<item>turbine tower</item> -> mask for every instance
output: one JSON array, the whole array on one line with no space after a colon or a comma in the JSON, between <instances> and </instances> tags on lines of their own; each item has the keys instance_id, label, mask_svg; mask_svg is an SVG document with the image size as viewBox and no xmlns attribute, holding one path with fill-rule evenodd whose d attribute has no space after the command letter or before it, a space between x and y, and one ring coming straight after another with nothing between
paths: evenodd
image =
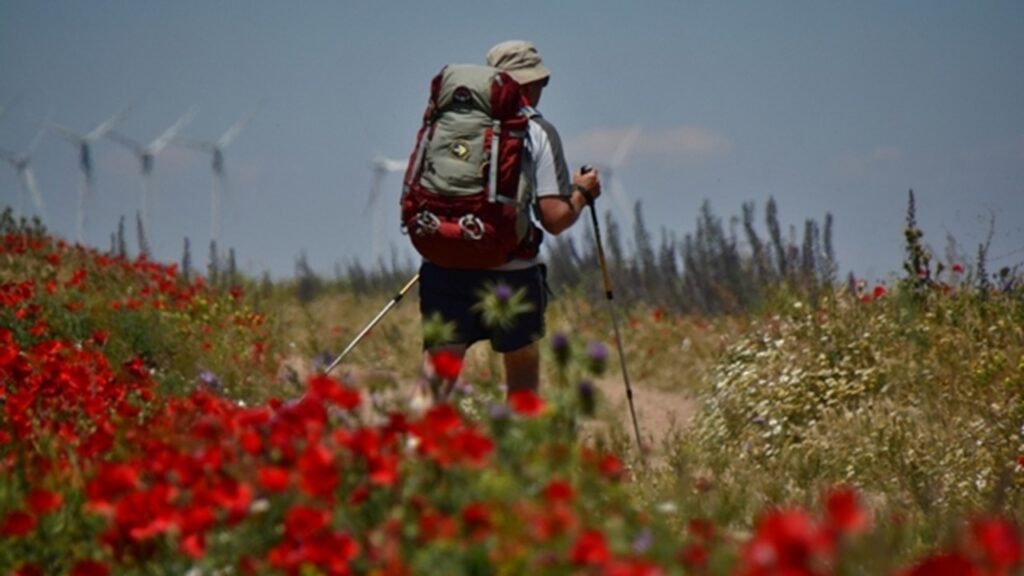
<instances>
[{"instance_id":1,"label":"turbine tower","mask_svg":"<svg viewBox=\"0 0 1024 576\"><path fill-rule=\"evenodd\" d=\"M0 157L11 165L17 172L21 187L21 193L15 209L15 218L19 219L23 215L26 197L31 197L41 218L45 219L45 207L31 164L31 158L32 154L46 132L45 125L34 137L25 151L21 153L0 149Z\"/></svg>"},{"instance_id":2,"label":"turbine tower","mask_svg":"<svg viewBox=\"0 0 1024 576\"><path fill-rule=\"evenodd\" d=\"M367 211L373 210L372 218L373 230L371 253L375 262L382 256L381 251L382 236L386 231L381 224L383 206L379 200L382 193L382 185L388 173L403 173L406 168L406 162L401 160L393 159L382 156L376 156L371 161L372 180L368 202L363 212L364 217Z\"/></svg>"},{"instance_id":3,"label":"turbine tower","mask_svg":"<svg viewBox=\"0 0 1024 576\"><path fill-rule=\"evenodd\" d=\"M135 154L139 161L142 178L141 215L143 232L151 238L150 230L149 211L150 197L153 190L153 171L156 157L195 116L195 109L193 108L187 111L171 126L155 139L146 145L125 136L115 131L111 131L107 134L111 139L125 147Z\"/></svg>"},{"instance_id":4,"label":"turbine tower","mask_svg":"<svg viewBox=\"0 0 1024 576\"><path fill-rule=\"evenodd\" d=\"M76 217L76 239L79 244L85 244L86 210L86 205L92 197L94 192L95 176L91 148L93 143L108 134L130 108L126 108L96 126L90 131L83 135L76 132L62 125L50 122L48 126L65 140L78 148L79 158L79 167L82 173Z\"/></svg>"},{"instance_id":5,"label":"turbine tower","mask_svg":"<svg viewBox=\"0 0 1024 576\"><path fill-rule=\"evenodd\" d=\"M626 160L641 135L641 129L638 125L628 130L614 151L607 164L597 164L600 171L606 182L611 196L621 214L631 214L633 208L621 180L618 176L618 172Z\"/></svg>"},{"instance_id":6,"label":"turbine tower","mask_svg":"<svg viewBox=\"0 0 1024 576\"><path fill-rule=\"evenodd\" d=\"M184 145L211 154L213 177L211 195L211 241L219 245L222 215L222 204L225 196L229 195L228 182L224 164L224 149L229 146L256 115L262 106L262 102L250 115L241 119L231 126L217 139L213 141L207 141L184 138L175 139Z\"/></svg>"}]
</instances>

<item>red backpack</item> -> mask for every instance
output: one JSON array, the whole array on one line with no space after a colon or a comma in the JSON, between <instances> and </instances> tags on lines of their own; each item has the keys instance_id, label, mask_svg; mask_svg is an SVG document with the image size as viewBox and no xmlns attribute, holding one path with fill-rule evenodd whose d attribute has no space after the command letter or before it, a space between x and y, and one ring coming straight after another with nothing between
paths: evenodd
<instances>
[{"instance_id":1,"label":"red backpack","mask_svg":"<svg viewBox=\"0 0 1024 576\"><path fill-rule=\"evenodd\" d=\"M442 267L465 269L486 269L502 265L515 258L532 258L538 254L542 233L529 218L530 179L522 176L522 160L529 119L526 101L517 82L504 72L491 67L472 65L448 65L432 80L430 97L405 174L401 205L402 224L417 251L427 260Z\"/></svg>"}]
</instances>

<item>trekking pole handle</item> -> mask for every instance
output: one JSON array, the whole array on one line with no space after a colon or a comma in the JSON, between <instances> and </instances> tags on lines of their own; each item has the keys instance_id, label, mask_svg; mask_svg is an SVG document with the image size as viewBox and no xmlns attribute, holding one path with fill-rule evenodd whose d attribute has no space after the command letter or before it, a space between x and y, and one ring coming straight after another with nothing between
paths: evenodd
<instances>
[{"instance_id":1,"label":"trekking pole handle","mask_svg":"<svg viewBox=\"0 0 1024 576\"><path fill-rule=\"evenodd\" d=\"M605 289L606 297L609 301L614 298L609 271L605 257L598 219L596 212L596 199L592 199L588 198L587 200L590 210L600 268L601 268L603 284ZM592 166L585 164L580 167L581 174L587 174L593 170Z\"/></svg>"}]
</instances>

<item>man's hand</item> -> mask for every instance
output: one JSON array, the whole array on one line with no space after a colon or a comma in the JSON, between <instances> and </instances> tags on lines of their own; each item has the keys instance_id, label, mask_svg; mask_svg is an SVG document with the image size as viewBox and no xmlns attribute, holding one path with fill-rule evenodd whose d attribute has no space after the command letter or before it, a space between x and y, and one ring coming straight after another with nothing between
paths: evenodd
<instances>
[{"instance_id":1,"label":"man's hand","mask_svg":"<svg viewBox=\"0 0 1024 576\"><path fill-rule=\"evenodd\" d=\"M587 205L601 195L601 185L598 170L591 168L585 167L573 175L573 189L570 197L560 196L551 196L539 198L539 220L542 226L547 232L556 235L568 228L576 221Z\"/></svg>"},{"instance_id":2,"label":"man's hand","mask_svg":"<svg viewBox=\"0 0 1024 576\"><path fill-rule=\"evenodd\" d=\"M578 172L573 175L573 187L581 192L587 201L591 202L600 196L601 192L601 186L598 169L584 165Z\"/></svg>"}]
</instances>

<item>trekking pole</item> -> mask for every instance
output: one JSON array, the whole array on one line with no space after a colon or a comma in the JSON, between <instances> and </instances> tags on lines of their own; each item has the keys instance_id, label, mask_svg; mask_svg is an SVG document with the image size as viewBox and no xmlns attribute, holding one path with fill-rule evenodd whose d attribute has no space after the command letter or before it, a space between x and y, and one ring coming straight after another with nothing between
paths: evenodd
<instances>
[{"instance_id":1,"label":"trekking pole","mask_svg":"<svg viewBox=\"0 0 1024 576\"><path fill-rule=\"evenodd\" d=\"M603 248L596 209L596 200L587 198L587 202L590 208L591 219L595 237L595 241L598 258L602 273L606 299L613 326L615 338L620 360L621 370L626 390L626 394L638 449L642 460L645 456L633 400L633 393L627 368L625 355L615 307L613 303L613 290ZM591 171L591 166L583 165L580 171L585 174Z\"/></svg>"},{"instance_id":2,"label":"trekking pole","mask_svg":"<svg viewBox=\"0 0 1024 576\"><path fill-rule=\"evenodd\" d=\"M376 316L352 341L336 359L325 369L324 374L330 373L355 347L361 340L391 309L398 304L405 295L418 281L421 276L417 272L380 312Z\"/></svg>"}]
</instances>

